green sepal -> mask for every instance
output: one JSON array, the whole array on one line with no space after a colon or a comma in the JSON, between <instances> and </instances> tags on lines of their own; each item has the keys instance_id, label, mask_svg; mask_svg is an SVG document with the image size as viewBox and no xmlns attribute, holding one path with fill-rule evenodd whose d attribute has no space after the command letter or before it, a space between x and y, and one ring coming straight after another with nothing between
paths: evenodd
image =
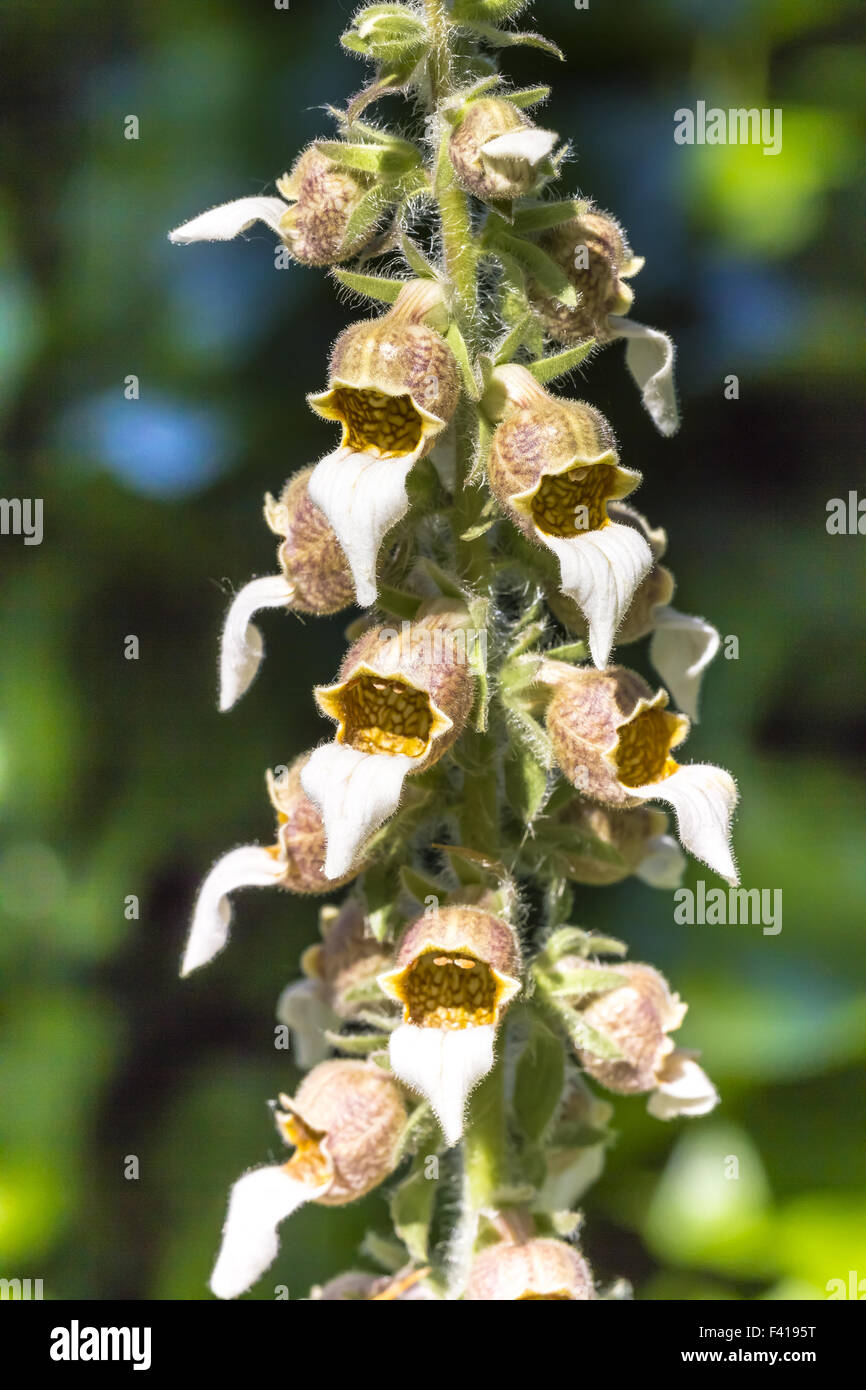
<instances>
[{"instance_id":1,"label":"green sepal","mask_svg":"<svg viewBox=\"0 0 866 1390\"><path fill-rule=\"evenodd\" d=\"M587 211L590 205L584 201L573 199L540 202L534 205L522 206L514 215L514 227L521 233L534 233L573 220Z\"/></svg>"},{"instance_id":2,"label":"green sepal","mask_svg":"<svg viewBox=\"0 0 866 1390\"><path fill-rule=\"evenodd\" d=\"M381 144L341 141L322 141L316 147L333 162L342 168L369 174L386 179L397 179L420 164L422 159L421 152L409 142L395 139L387 145Z\"/></svg>"},{"instance_id":3,"label":"green sepal","mask_svg":"<svg viewBox=\"0 0 866 1390\"><path fill-rule=\"evenodd\" d=\"M543 85L539 87L514 90L503 90L502 97L518 108L525 109L547 101L551 94L551 88Z\"/></svg>"},{"instance_id":4,"label":"green sepal","mask_svg":"<svg viewBox=\"0 0 866 1390\"><path fill-rule=\"evenodd\" d=\"M334 279L351 291L374 301L389 304L394 304L405 285L406 281L388 277L372 275L335 268L330 272Z\"/></svg>"},{"instance_id":5,"label":"green sepal","mask_svg":"<svg viewBox=\"0 0 866 1390\"><path fill-rule=\"evenodd\" d=\"M435 1181L426 1176L425 1170L429 1155L420 1152L414 1160L407 1175L392 1191L389 1202L390 1214L395 1229L412 1259L419 1263L426 1263L428 1259L430 1232L436 1198L437 1186Z\"/></svg>"},{"instance_id":6,"label":"green sepal","mask_svg":"<svg viewBox=\"0 0 866 1390\"><path fill-rule=\"evenodd\" d=\"M497 366L511 362L520 349L522 345L532 320L532 314L527 311L518 321L503 340L494 355L494 362Z\"/></svg>"},{"instance_id":7,"label":"green sepal","mask_svg":"<svg viewBox=\"0 0 866 1390\"><path fill-rule=\"evenodd\" d=\"M522 1129L530 1140L538 1142L548 1128L557 1110L562 1094L565 1076L565 1061L561 1041L533 1011L530 1015L530 1034L516 1067L513 1097L515 1115Z\"/></svg>"},{"instance_id":8,"label":"green sepal","mask_svg":"<svg viewBox=\"0 0 866 1390\"><path fill-rule=\"evenodd\" d=\"M385 1236L368 1229L358 1250L361 1254L389 1273L395 1274L406 1265L406 1255L405 1250L399 1241Z\"/></svg>"},{"instance_id":9,"label":"green sepal","mask_svg":"<svg viewBox=\"0 0 866 1390\"><path fill-rule=\"evenodd\" d=\"M543 969L555 966L556 961L566 955L577 954L583 956L612 954L623 958L628 952L625 944L614 939L588 932L583 929L571 926L564 926L555 931L546 941L539 961L543 963Z\"/></svg>"},{"instance_id":10,"label":"green sepal","mask_svg":"<svg viewBox=\"0 0 866 1390\"><path fill-rule=\"evenodd\" d=\"M542 995L545 1008L557 1021L576 1051L584 1051L603 1060L612 1061L622 1060L623 1056L621 1049L605 1034L588 1024L581 1014L548 994L544 996L540 986L537 998Z\"/></svg>"},{"instance_id":11,"label":"green sepal","mask_svg":"<svg viewBox=\"0 0 866 1390\"><path fill-rule=\"evenodd\" d=\"M453 319L446 332L445 337L457 361L466 393L474 402L480 398L480 390L473 369L467 346L457 324Z\"/></svg>"},{"instance_id":12,"label":"green sepal","mask_svg":"<svg viewBox=\"0 0 866 1390\"><path fill-rule=\"evenodd\" d=\"M399 876L404 889L419 906L425 907L429 898L434 897L441 901L447 897L448 889L439 879L422 873L413 867L406 865L401 868Z\"/></svg>"},{"instance_id":13,"label":"green sepal","mask_svg":"<svg viewBox=\"0 0 866 1390\"><path fill-rule=\"evenodd\" d=\"M395 903L395 889L394 876L390 870L382 865L374 864L364 872L361 882L361 892L365 901L369 929L376 941L383 943L393 938L399 918Z\"/></svg>"},{"instance_id":14,"label":"green sepal","mask_svg":"<svg viewBox=\"0 0 866 1390\"><path fill-rule=\"evenodd\" d=\"M481 410L478 414L477 442L472 464L466 479L467 486L477 486L485 481L493 433L493 426Z\"/></svg>"},{"instance_id":15,"label":"green sepal","mask_svg":"<svg viewBox=\"0 0 866 1390\"><path fill-rule=\"evenodd\" d=\"M551 741L545 729L526 711L517 703L506 703L506 719L509 731L523 751L533 758L546 772L555 765L555 757Z\"/></svg>"},{"instance_id":16,"label":"green sepal","mask_svg":"<svg viewBox=\"0 0 866 1390\"><path fill-rule=\"evenodd\" d=\"M407 262L416 275L423 279L439 279L436 268L412 239L404 232L400 238L400 245Z\"/></svg>"},{"instance_id":17,"label":"green sepal","mask_svg":"<svg viewBox=\"0 0 866 1390\"><path fill-rule=\"evenodd\" d=\"M418 611L423 602L422 598L416 594L379 584L378 588L377 607L385 612L403 620L413 621L417 616Z\"/></svg>"},{"instance_id":18,"label":"green sepal","mask_svg":"<svg viewBox=\"0 0 866 1390\"><path fill-rule=\"evenodd\" d=\"M516 755L507 758L505 768L505 786L509 805L525 826L532 825L545 804L548 784L548 773L533 752L522 749Z\"/></svg>"},{"instance_id":19,"label":"green sepal","mask_svg":"<svg viewBox=\"0 0 866 1390\"><path fill-rule=\"evenodd\" d=\"M565 61L565 56L561 49L554 42L535 32L506 30L475 20L466 20L464 25L493 47L529 46L545 52L561 61Z\"/></svg>"},{"instance_id":20,"label":"green sepal","mask_svg":"<svg viewBox=\"0 0 866 1390\"><path fill-rule=\"evenodd\" d=\"M428 557L422 557L418 563L419 567L436 585L443 597L452 598L467 604L467 595L457 582L444 570Z\"/></svg>"},{"instance_id":21,"label":"green sepal","mask_svg":"<svg viewBox=\"0 0 866 1390\"><path fill-rule=\"evenodd\" d=\"M586 641L577 641L548 649L544 653L545 659L567 662L580 663L586 661L589 655L588 647Z\"/></svg>"},{"instance_id":22,"label":"green sepal","mask_svg":"<svg viewBox=\"0 0 866 1390\"><path fill-rule=\"evenodd\" d=\"M498 882L506 880L508 876L506 867L501 863L477 851L460 846L443 846L445 853L452 870L461 885L488 885L492 879Z\"/></svg>"},{"instance_id":23,"label":"green sepal","mask_svg":"<svg viewBox=\"0 0 866 1390\"><path fill-rule=\"evenodd\" d=\"M579 999L589 994L604 993L621 986L624 982L622 975L612 971L601 971L588 966L583 968L571 968L567 970L557 970L545 975L545 991L552 996Z\"/></svg>"},{"instance_id":24,"label":"green sepal","mask_svg":"<svg viewBox=\"0 0 866 1390\"><path fill-rule=\"evenodd\" d=\"M541 385L545 385L571 372L591 353L596 344L596 339L590 338L579 343L573 347L547 357L543 357L527 364L528 370Z\"/></svg>"},{"instance_id":25,"label":"green sepal","mask_svg":"<svg viewBox=\"0 0 866 1390\"><path fill-rule=\"evenodd\" d=\"M517 260L523 269L530 274L542 289L568 308L576 308L578 301L577 290L554 260L538 246L509 233L504 222L497 218L498 227L492 220L488 225L487 238L488 245L495 250L501 249L509 256Z\"/></svg>"},{"instance_id":26,"label":"green sepal","mask_svg":"<svg viewBox=\"0 0 866 1390\"><path fill-rule=\"evenodd\" d=\"M476 20L497 23L515 18L528 4L530 0L455 0L452 10L452 16L455 21Z\"/></svg>"},{"instance_id":27,"label":"green sepal","mask_svg":"<svg viewBox=\"0 0 866 1390\"><path fill-rule=\"evenodd\" d=\"M389 207L393 205L393 200L383 188L377 185L372 188L361 198L352 211L343 236L343 246L350 248L363 237L367 237L368 241Z\"/></svg>"},{"instance_id":28,"label":"green sepal","mask_svg":"<svg viewBox=\"0 0 866 1390\"><path fill-rule=\"evenodd\" d=\"M372 978L361 982L348 989L342 994L342 998L346 1003L359 1005L374 1004L381 1004L385 997L376 979Z\"/></svg>"},{"instance_id":29,"label":"green sepal","mask_svg":"<svg viewBox=\"0 0 866 1390\"><path fill-rule=\"evenodd\" d=\"M323 1034L327 1042L336 1050L348 1056L357 1057L365 1057L375 1051L387 1050L389 1039L388 1034L343 1034L326 1029Z\"/></svg>"}]
</instances>

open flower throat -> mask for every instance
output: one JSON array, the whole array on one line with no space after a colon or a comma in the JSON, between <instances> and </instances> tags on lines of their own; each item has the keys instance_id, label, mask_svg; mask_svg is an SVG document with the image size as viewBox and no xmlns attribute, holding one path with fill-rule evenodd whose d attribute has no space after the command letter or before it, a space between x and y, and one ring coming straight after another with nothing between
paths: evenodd
<instances>
[{"instance_id":1,"label":"open flower throat","mask_svg":"<svg viewBox=\"0 0 866 1390\"><path fill-rule=\"evenodd\" d=\"M412 454L422 441L423 420L408 394L390 395L376 390L339 386L331 393L329 407L344 424L343 444L354 451L370 453L384 459L401 457Z\"/></svg>"},{"instance_id":2,"label":"open flower throat","mask_svg":"<svg viewBox=\"0 0 866 1390\"><path fill-rule=\"evenodd\" d=\"M654 708L644 710L620 728L614 756L619 781L627 787L640 787L665 779L677 771L679 765L670 755L670 750L683 721L662 709Z\"/></svg>"},{"instance_id":3,"label":"open flower throat","mask_svg":"<svg viewBox=\"0 0 866 1390\"><path fill-rule=\"evenodd\" d=\"M601 529L610 524L606 503L616 492L616 466L609 464L600 464L593 466L576 466L561 474L544 476L531 501L532 518L539 530L546 535L566 538Z\"/></svg>"},{"instance_id":4,"label":"open flower throat","mask_svg":"<svg viewBox=\"0 0 866 1390\"><path fill-rule=\"evenodd\" d=\"M487 1025L495 1023L499 988L494 974L485 963L465 953L446 953L433 949L423 954L409 965L400 983L400 988L408 1013L408 1021L416 1026L445 1030Z\"/></svg>"},{"instance_id":5,"label":"open flower throat","mask_svg":"<svg viewBox=\"0 0 866 1390\"><path fill-rule=\"evenodd\" d=\"M332 1160L322 1151L321 1142L325 1136L307 1127L296 1115L277 1111L275 1117L284 1141L295 1148L295 1152L284 1166L284 1171L293 1178L312 1187L318 1187L332 1179L334 1174ZM287 1103L286 1098L281 1097L282 1103Z\"/></svg>"},{"instance_id":6,"label":"open flower throat","mask_svg":"<svg viewBox=\"0 0 866 1390\"><path fill-rule=\"evenodd\" d=\"M340 740L360 752L374 754L404 755L413 758L425 757L430 747L434 716L429 696L400 677L387 678L364 672L350 678L338 695L339 715L342 725Z\"/></svg>"}]
</instances>

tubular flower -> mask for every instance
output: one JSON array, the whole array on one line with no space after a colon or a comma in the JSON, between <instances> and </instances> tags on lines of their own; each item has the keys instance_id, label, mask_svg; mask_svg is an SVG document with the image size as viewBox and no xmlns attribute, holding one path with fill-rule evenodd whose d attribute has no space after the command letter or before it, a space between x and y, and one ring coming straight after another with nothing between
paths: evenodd
<instances>
[{"instance_id":1,"label":"tubular flower","mask_svg":"<svg viewBox=\"0 0 866 1390\"><path fill-rule=\"evenodd\" d=\"M531 290L534 307L552 338L567 343L592 336L600 343L626 338L626 364L642 394L644 404L661 434L670 435L676 432L679 422L673 377L674 347L668 335L625 318L634 300L633 290L623 282L639 272L645 261L631 253L622 230L614 219L595 210L543 232L538 243L566 275L579 294L577 308L570 308L546 294L537 283Z\"/></svg>"},{"instance_id":2,"label":"tubular flower","mask_svg":"<svg viewBox=\"0 0 866 1390\"><path fill-rule=\"evenodd\" d=\"M375 979L390 960L390 950L366 932L366 918L358 901L350 897L339 909L329 904L320 910L319 919L322 941L307 949L300 960L305 978L286 987L277 1002L277 1018L292 1030L296 1059L305 1070L328 1055L329 1045L323 1034L326 1029L337 1029L342 1021L354 1017L364 1005L352 999L352 992Z\"/></svg>"},{"instance_id":3,"label":"tubular flower","mask_svg":"<svg viewBox=\"0 0 866 1390\"><path fill-rule=\"evenodd\" d=\"M520 989L520 951L513 929L501 919L476 909L457 905L429 913L410 924L399 947L393 968L380 976L379 983L384 992L403 1007L403 1022L392 1032L388 1049L394 1074L428 1100L450 1147L459 1142L462 1134L465 1106L471 1090L493 1067L495 1034L505 1009Z\"/></svg>"},{"instance_id":4,"label":"tubular flower","mask_svg":"<svg viewBox=\"0 0 866 1390\"><path fill-rule=\"evenodd\" d=\"M574 832L575 848L566 847L561 853L568 877L582 883L605 886L618 882L633 874L657 889L674 889L680 885L685 865L685 858L676 840L667 833L668 817L662 812L646 805L625 811L592 803L578 797L555 813L556 825ZM592 854L591 844L584 848L586 838L616 851L620 858L618 863Z\"/></svg>"},{"instance_id":5,"label":"tubular flower","mask_svg":"<svg viewBox=\"0 0 866 1390\"><path fill-rule=\"evenodd\" d=\"M585 972L597 968L600 972L622 975L623 984L596 994L588 993L579 1010L586 1023L613 1041L623 1056L617 1060L607 1060L582 1049L578 1054L583 1070L608 1089L619 1094L651 1093L647 1109L658 1119L671 1119L680 1115L706 1115L719 1101L717 1090L690 1053L677 1049L668 1034L680 1027L688 1009L677 994L672 994L665 978L653 968L644 964L598 965L583 960L563 958L559 965L565 973L572 964Z\"/></svg>"},{"instance_id":6,"label":"tubular flower","mask_svg":"<svg viewBox=\"0 0 866 1390\"><path fill-rule=\"evenodd\" d=\"M356 255L371 237L370 227L347 246L345 236L352 214L373 185L368 175L342 167L314 143L300 155L291 172L276 180L281 197L259 196L242 198L213 208L170 232L170 240L181 245L201 241L229 241L259 221L263 222L277 234L297 261L312 266L331 265Z\"/></svg>"},{"instance_id":7,"label":"tubular flower","mask_svg":"<svg viewBox=\"0 0 866 1390\"><path fill-rule=\"evenodd\" d=\"M591 1271L579 1252L563 1241L551 1238L533 1238L519 1244L503 1242L483 1250L474 1260L464 1297L468 1301L586 1301L596 1299Z\"/></svg>"},{"instance_id":8,"label":"tubular flower","mask_svg":"<svg viewBox=\"0 0 866 1390\"><path fill-rule=\"evenodd\" d=\"M554 688L547 713L547 724L557 761L567 779L590 799L617 808L631 808L648 801L666 801L673 805L683 846L733 885L739 881L730 846L730 823L737 800L736 785L728 772L710 765L679 765L670 753L686 739L690 726L688 718L667 711L668 693L661 689L654 695L639 675L619 666L602 672L547 662L538 677Z\"/></svg>"},{"instance_id":9,"label":"tubular flower","mask_svg":"<svg viewBox=\"0 0 866 1390\"><path fill-rule=\"evenodd\" d=\"M671 606L675 585L674 576L660 561L667 548L667 536L662 528L651 528L645 517L625 503L610 503L609 514L615 522L632 526L643 534L652 551L654 564L637 589L617 635L617 645L633 642L651 634L649 652L650 660L676 703L693 721L697 722L699 696L704 673L718 652L721 640L718 631L704 619L681 613ZM583 636L587 634L586 622L578 606L566 596L551 592L547 596L550 608L571 632Z\"/></svg>"},{"instance_id":10,"label":"tubular flower","mask_svg":"<svg viewBox=\"0 0 866 1390\"><path fill-rule=\"evenodd\" d=\"M240 888L252 886L272 886L303 894L323 894L348 881L361 867L345 873L336 882L324 875L325 835L322 817L303 789L301 779L309 755L301 755L279 780L267 772L268 795L278 816L277 843L271 846L248 845L232 850L215 864L201 886L196 903L181 970L182 977L211 960L226 945L231 919L230 893Z\"/></svg>"},{"instance_id":11,"label":"tubular flower","mask_svg":"<svg viewBox=\"0 0 866 1390\"><path fill-rule=\"evenodd\" d=\"M278 502L268 493L265 499L264 516L271 530L283 539L277 553L281 574L255 579L238 592L227 614L222 637L220 663L220 710L228 710L247 691L257 672L263 656L262 635L251 619L258 610L268 607L285 607L301 613L320 615L335 613L354 601L354 587L348 565L332 527L309 496L308 485L314 469L307 468L294 475L286 484Z\"/></svg>"},{"instance_id":12,"label":"tubular flower","mask_svg":"<svg viewBox=\"0 0 866 1390\"><path fill-rule=\"evenodd\" d=\"M543 179L544 166L558 141L557 133L537 128L512 102L497 98L485 98L470 102L450 141L450 157L459 181L466 190L487 201L510 200L530 194Z\"/></svg>"},{"instance_id":13,"label":"tubular flower","mask_svg":"<svg viewBox=\"0 0 866 1390\"><path fill-rule=\"evenodd\" d=\"M442 599L428 604L413 624L404 623L402 631L376 626L354 643L342 664L336 684L315 690L318 707L338 725L333 743L315 749L302 773L303 789L321 811L327 836L326 877L338 880L348 873L370 835L397 809L406 776L426 771L451 747L465 727L473 702L474 684L467 651L467 612Z\"/></svg>"},{"instance_id":14,"label":"tubular flower","mask_svg":"<svg viewBox=\"0 0 866 1390\"><path fill-rule=\"evenodd\" d=\"M391 1275L378 1276L360 1271L349 1271L332 1279L325 1285L312 1291L311 1296L312 1301L435 1301L437 1296L425 1281L428 1269L410 1269Z\"/></svg>"},{"instance_id":15,"label":"tubular flower","mask_svg":"<svg viewBox=\"0 0 866 1390\"><path fill-rule=\"evenodd\" d=\"M242 1176L231 1190L220 1250L209 1285L218 1298L234 1298L249 1288L272 1263L278 1251L277 1229L282 1221L307 1201L329 1206L343 1206L367 1194L385 1180L395 1168L407 1116L402 1094L396 1082L378 1067L364 1062L338 1060L322 1062L307 1075L293 1100L280 1095L281 1110L274 1112L279 1133L295 1151L286 1164L258 1168Z\"/></svg>"},{"instance_id":16,"label":"tubular flower","mask_svg":"<svg viewBox=\"0 0 866 1390\"><path fill-rule=\"evenodd\" d=\"M355 324L340 334L332 352L328 390L307 399L316 413L343 426L341 446L317 465L309 482L310 497L322 510L336 533L351 569L359 605L368 606L375 601L377 556L386 533L405 515L409 505L405 482L413 465L430 451L455 411L459 391L457 362L444 338L422 320L441 305L441 291L434 281L415 281L406 285L391 311L379 319Z\"/></svg>"},{"instance_id":17,"label":"tubular flower","mask_svg":"<svg viewBox=\"0 0 866 1390\"><path fill-rule=\"evenodd\" d=\"M529 539L550 549L560 564L562 593L576 604L588 623L591 655L599 669L607 664L615 634L653 561L650 545L639 529L610 517L607 502L627 496L638 486L641 474L620 466L611 428L602 415L586 403L552 398L522 366L505 366L494 371L494 386L487 399L494 414L503 416L493 435L488 464L490 486L504 510Z\"/></svg>"}]
</instances>

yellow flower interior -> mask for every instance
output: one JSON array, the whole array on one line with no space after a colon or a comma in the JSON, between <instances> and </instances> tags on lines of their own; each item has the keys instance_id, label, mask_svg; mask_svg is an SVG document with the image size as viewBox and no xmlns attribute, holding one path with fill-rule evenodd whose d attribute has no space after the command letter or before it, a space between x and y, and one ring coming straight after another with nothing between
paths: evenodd
<instances>
[{"instance_id":1,"label":"yellow flower interior","mask_svg":"<svg viewBox=\"0 0 866 1390\"><path fill-rule=\"evenodd\" d=\"M619 782L628 787L638 787L667 778L677 770L678 764L670 755L671 746L680 726L680 720L663 709L653 708L644 710L620 729L614 757Z\"/></svg>"},{"instance_id":2,"label":"yellow flower interior","mask_svg":"<svg viewBox=\"0 0 866 1390\"><path fill-rule=\"evenodd\" d=\"M321 1149L321 1142L324 1136L310 1129L295 1115L278 1112L276 1118L279 1129L286 1142L295 1147L295 1152L284 1166L285 1172L291 1177L310 1186L321 1186L333 1177L333 1166L330 1159Z\"/></svg>"},{"instance_id":3,"label":"yellow flower interior","mask_svg":"<svg viewBox=\"0 0 866 1390\"><path fill-rule=\"evenodd\" d=\"M534 523L542 533L556 537L566 538L601 529L609 523L606 503L616 492L616 466L609 464L575 466L562 474L545 476L531 500L531 512Z\"/></svg>"},{"instance_id":4,"label":"yellow flower interior","mask_svg":"<svg viewBox=\"0 0 866 1390\"><path fill-rule=\"evenodd\" d=\"M337 700L342 727L341 740L360 752L369 753L403 754L410 757L425 757L430 747L434 715L429 696L401 678L385 678L363 672L349 679L338 695Z\"/></svg>"},{"instance_id":5,"label":"yellow flower interior","mask_svg":"<svg viewBox=\"0 0 866 1390\"><path fill-rule=\"evenodd\" d=\"M431 949L420 956L408 966L400 982L400 991L406 1007L409 1022L417 1026L456 1030L495 1023L500 985L488 965L466 953L454 953Z\"/></svg>"},{"instance_id":6,"label":"yellow flower interior","mask_svg":"<svg viewBox=\"0 0 866 1390\"><path fill-rule=\"evenodd\" d=\"M526 1292L518 1296L515 1301L574 1301L571 1295L566 1291L558 1291L556 1292L542 1294L531 1292Z\"/></svg>"},{"instance_id":7,"label":"yellow flower interior","mask_svg":"<svg viewBox=\"0 0 866 1390\"><path fill-rule=\"evenodd\" d=\"M343 444L357 451L371 453L383 459L400 457L413 453L421 442L424 422L409 395L388 395L372 389L359 389L341 386L334 389L329 404L344 426Z\"/></svg>"}]
</instances>

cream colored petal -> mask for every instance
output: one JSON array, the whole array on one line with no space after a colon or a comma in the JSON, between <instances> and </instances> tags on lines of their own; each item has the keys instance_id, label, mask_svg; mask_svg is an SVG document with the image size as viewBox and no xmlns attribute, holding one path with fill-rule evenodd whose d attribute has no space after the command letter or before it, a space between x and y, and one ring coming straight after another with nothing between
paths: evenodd
<instances>
[{"instance_id":1,"label":"cream colored petal","mask_svg":"<svg viewBox=\"0 0 866 1390\"><path fill-rule=\"evenodd\" d=\"M676 815L680 841L686 849L734 886L739 882L731 847L731 820L738 798L736 784L729 773L712 765L691 764L678 767L676 772L656 783L628 789L633 795L647 801L660 800L672 804Z\"/></svg>"},{"instance_id":2,"label":"cream colored petal","mask_svg":"<svg viewBox=\"0 0 866 1390\"><path fill-rule=\"evenodd\" d=\"M340 1019L324 998L322 984L317 980L301 980L286 987L282 992L277 1003L276 1018L291 1030L294 1059L301 1069L307 1071L330 1056L331 1048L324 1035L326 1030L340 1028Z\"/></svg>"},{"instance_id":3,"label":"cream colored petal","mask_svg":"<svg viewBox=\"0 0 866 1390\"><path fill-rule=\"evenodd\" d=\"M480 1080L491 1070L494 1060L495 1024L441 1030L402 1022L390 1036L389 1051L392 1070L405 1084L422 1094L428 1101L441 1126L447 1145L454 1146L462 1138L465 1108L468 1096Z\"/></svg>"},{"instance_id":4,"label":"cream colored petal","mask_svg":"<svg viewBox=\"0 0 866 1390\"><path fill-rule=\"evenodd\" d=\"M322 814L327 842L324 870L326 877L336 880L348 873L356 862L367 840L397 809L406 775L411 772L417 761L405 755L371 754L359 752L344 744L330 743L315 750L300 773L303 789Z\"/></svg>"},{"instance_id":5,"label":"cream colored petal","mask_svg":"<svg viewBox=\"0 0 866 1390\"><path fill-rule=\"evenodd\" d=\"M666 334L626 318L610 316L608 323L615 336L627 339L626 364L641 392L644 405L660 433L669 437L677 431L680 422L673 374L675 351L673 342Z\"/></svg>"},{"instance_id":6,"label":"cream colored petal","mask_svg":"<svg viewBox=\"0 0 866 1390\"><path fill-rule=\"evenodd\" d=\"M232 239L259 221L263 222L279 235L281 218L286 214L287 206L281 199L273 197L249 197L216 206L177 228L168 235L173 243L188 244L199 241L226 241Z\"/></svg>"},{"instance_id":7,"label":"cream colored petal","mask_svg":"<svg viewBox=\"0 0 866 1390\"><path fill-rule=\"evenodd\" d=\"M219 707L222 712L230 709L249 687L258 671L263 656L263 642L261 632L250 620L255 612L268 607L286 607L291 604L295 588L281 575L273 575L253 580L237 593L227 613L222 636L220 660L220 694Z\"/></svg>"},{"instance_id":8,"label":"cream colored petal","mask_svg":"<svg viewBox=\"0 0 866 1390\"><path fill-rule=\"evenodd\" d=\"M418 451L403 458L383 459L341 447L318 464L310 477L308 488L310 498L325 514L336 534L348 561L355 585L358 605L366 608L375 602L377 591L376 569L379 551L385 535L405 514L409 505L405 481L418 455Z\"/></svg>"},{"instance_id":9,"label":"cream colored petal","mask_svg":"<svg viewBox=\"0 0 866 1390\"><path fill-rule=\"evenodd\" d=\"M666 605L655 609L653 616L655 627L650 645L650 660L670 692L675 702L693 721L697 722L700 687L704 672L718 653L721 640L718 631L703 619L683 614Z\"/></svg>"},{"instance_id":10,"label":"cream colored petal","mask_svg":"<svg viewBox=\"0 0 866 1390\"><path fill-rule=\"evenodd\" d=\"M577 603L589 625L589 644L593 661L600 670L606 667L614 641L616 631L631 604L635 591L653 564L652 552L644 536L633 527L614 522L598 530L587 531L574 537L554 537L537 530L538 537L557 557L560 563L562 592Z\"/></svg>"},{"instance_id":11,"label":"cream colored petal","mask_svg":"<svg viewBox=\"0 0 866 1390\"><path fill-rule=\"evenodd\" d=\"M686 866L686 859L680 846L674 837L665 834L651 838L647 843L647 852L635 872L636 876L649 885L659 889L672 890L680 886Z\"/></svg>"},{"instance_id":12,"label":"cream colored petal","mask_svg":"<svg viewBox=\"0 0 866 1390\"><path fill-rule=\"evenodd\" d=\"M666 1059L658 1080L658 1089L650 1095L647 1107L649 1113L658 1119L667 1120L680 1116L698 1116L708 1114L719 1103L720 1097L714 1085L704 1071L688 1053L676 1050Z\"/></svg>"},{"instance_id":13,"label":"cream colored petal","mask_svg":"<svg viewBox=\"0 0 866 1390\"><path fill-rule=\"evenodd\" d=\"M277 1228L284 1219L327 1188L314 1188L293 1179L279 1166L268 1166L251 1171L240 1178L231 1190L220 1250L210 1281L211 1291L220 1299L235 1298L252 1286L273 1262L278 1252Z\"/></svg>"},{"instance_id":14,"label":"cream colored petal","mask_svg":"<svg viewBox=\"0 0 866 1390\"><path fill-rule=\"evenodd\" d=\"M275 886L285 871L285 863L261 846L243 846L228 853L216 863L204 881L199 892L180 974L184 977L209 961L225 947L232 913L228 895L237 889L250 886Z\"/></svg>"},{"instance_id":15,"label":"cream colored petal","mask_svg":"<svg viewBox=\"0 0 866 1390\"><path fill-rule=\"evenodd\" d=\"M489 140L481 147L481 154L484 161L489 162L498 168L506 168L515 163L519 166L529 166L534 168L550 155L558 140L558 134L535 127L507 132Z\"/></svg>"}]
</instances>

